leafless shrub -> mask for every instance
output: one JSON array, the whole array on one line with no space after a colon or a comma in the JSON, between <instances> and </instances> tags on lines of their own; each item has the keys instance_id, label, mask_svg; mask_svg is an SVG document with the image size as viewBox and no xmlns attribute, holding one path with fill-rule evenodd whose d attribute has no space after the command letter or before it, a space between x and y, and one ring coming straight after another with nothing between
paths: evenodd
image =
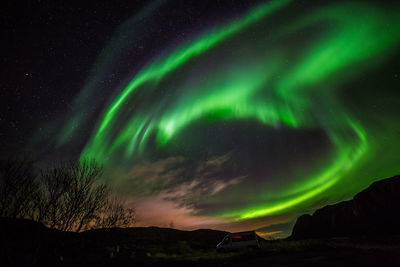
<instances>
[{"instance_id":1,"label":"leafless shrub","mask_svg":"<svg viewBox=\"0 0 400 267\"><path fill-rule=\"evenodd\" d=\"M32 199L37 193L38 187L35 181L36 177L34 173L33 162L29 159L25 157L17 159L17 158L0 161L0 216L16 218L29 217L33 208L32 205Z\"/></svg>"},{"instance_id":2,"label":"leafless shrub","mask_svg":"<svg viewBox=\"0 0 400 267\"><path fill-rule=\"evenodd\" d=\"M133 208L126 208L126 203L120 198L114 195L110 195L103 209L99 215L96 219L95 228L101 228L124 227L129 227L133 226L136 222L136 210Z\"/></svg>"},{"instance_id":3,"label":"leafless shrub","mask_svg":"<svg viewBox=\"0 0 400 267\"><path fill-rule=\"evenodd\" d=\"M56 167L42 171L38 178L33 173L32 161L5 161L0 164L0 216L16 218L20 217L32 219L41 222L49 227L67 231L81 231L96 228L125 227L132 226L135 222L135 209L125 207L125 202L111 194L111 190L105 183L101 182L102 168L95 160L85 160L78 162L71 161Z\"/></svg>"}]
</instances>

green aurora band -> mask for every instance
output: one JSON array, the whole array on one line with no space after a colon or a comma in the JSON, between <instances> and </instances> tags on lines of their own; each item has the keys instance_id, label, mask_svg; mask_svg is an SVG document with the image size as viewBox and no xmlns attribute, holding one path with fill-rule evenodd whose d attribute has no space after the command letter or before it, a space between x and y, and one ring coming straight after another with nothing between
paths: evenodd
<instances>
[{"instance_id":1,"label":"green aurora band","mask_svg":"<svg viewBox=\"0 0 400 267\"><path fill-rule=\"evenodd\" d=\"M232 217L238 220L253 218L295 210L298 206L312 203L355 168L367 160L369 152L374 149L364 125L344 107L335 94L343 84L380 65L395 52L400 40L400 18L397 10L388 11L362 2L340 3L317 8L309 14L298 14L272 28L270 19L280 15L282 11L291 7L291 0L269 2L256 7L235 21L215 28L155 59L136 74L126 87L112 102L101 117L96 129L81 155L82 158L95 158L101 161L123 153L125 161L144 154L149 144L154 143L159 150L168 145L178 133L193 123L203 120L213 123L221 121L251 119L267 127L288 127L299 131L307 129L320 129L325 132L333 148L333 153L324 159L323 167L301 179L286 185L284 189L264 189L263 194L273 196L273 201L260 203L249 207L208 215L220 217ZM294 42L298 34L305 31L311 32L312 38L306 38L307 42ZM247 39L249 32L257 32L256 40L240 42ZM161 93L164 88L174 91L170 97ZM152 101L143 101L151 95ZM224 62L216 58L221 54ZM212 71L206 68L212 64Z\"/></svg>"}]
</instances>

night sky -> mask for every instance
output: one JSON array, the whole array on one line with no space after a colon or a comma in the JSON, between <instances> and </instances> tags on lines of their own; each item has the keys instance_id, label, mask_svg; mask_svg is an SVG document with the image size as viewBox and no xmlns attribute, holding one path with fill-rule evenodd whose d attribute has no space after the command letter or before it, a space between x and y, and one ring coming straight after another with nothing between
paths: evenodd
<instances>
[{"instance_id":1,"label":"night sky","mask_svg":"<svg viewBox=\"0 0 400 267\"><path fill-rule=\"evenodd\" d=\"M263 235L288 236L297 216L351 197L374 181L400 173L400 4L380 1L220 1L26 1L24 5L10 2L1 8L1 58L0 157L27 154L36 159L40 166L71 159L94 158L104 165L104 179L137 210L140 225L173 226L182 229L212 228L233 231L257 229Z\"/></svg>"}]
</instances>

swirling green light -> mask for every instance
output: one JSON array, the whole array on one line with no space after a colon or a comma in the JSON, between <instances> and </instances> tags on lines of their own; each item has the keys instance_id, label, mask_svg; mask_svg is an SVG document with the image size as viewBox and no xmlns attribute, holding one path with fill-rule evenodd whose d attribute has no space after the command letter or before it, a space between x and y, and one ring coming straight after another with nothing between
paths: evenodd
<instances>
[{"instance_id":1,"label":"swirling green light","mask_svg":"<svg viewBox=\"0 0 400 267\"><path fill-rule=\"evenodd\" d=\"M140 102L139 90L156 97L160 84L164 82L170 85L169 78L183 69L192 69L211 53L225 50L220 45L242 34L284 8L290 8L290 1L271 1L252 10L237 21L215 29L186 44L177 48L165 57L160 57L139 72L109 106L100 120L98 128L82 153L82 157L94 157L101 160L111 156L119 149L124 151L125 159L144 152L151 133L155 133L155 142L161 147L189 125L204 118L209 118L213 121L245 119L253 119L269 127L284 125L300 131L304 129L324 129L335 150L334 160L327 160L322 171L311 174L305 179L275 192L282 199L265 204L261 203L247 208L217 214L224 217L229 216L245 219L274 214L291 209L315 198L335 184L356 165L361 163L370 146L367 134L362 124L346 110L334 94L343 83L355 78L361 73L376 66L394 51L400 40L399 28L400 20L396 14L360 2L339 4L320 8L305 16L288 21L285 25L269 31L275 41L271 43L260 35L258 43L264 44L266 52L261 50L259 57L249 59L245 53L234 56L216 66L212 73L204 71L210 78L201 80L196 76L190 84L181 79L175 86L181 91L172 98L164 99L155 99L153 103L140 105L130 114L128 100ZM288 41L297 32L325 24L330 26L324 28L321 35L313 38L305 47L297 48ZM234 59L243 57L244 61L240 64ZM293 62L287 63L287 57L293 57Z\"/></svg>"},{"instance_id":2,"label":"swirling green light","mask_svg":"<svg viewBox=\"0 0 400 267\"><path fill-rule=\"evenodd\" d=\"M138 74L112 104L106 113L99 128L100 133L110 122L120 106L124 102L131 92L144 83L151 80L158 80L183 64L190 59L200 54L209 49L243 29L250 24L253 23L287 4L290 0L282 0L280 1L272 1L268 4L264 5L250 13L239 22L230 24L217 30L212 31L205 36L188 45L174 51L166 58L155 62Z\"/></svg>"}]
</instances>

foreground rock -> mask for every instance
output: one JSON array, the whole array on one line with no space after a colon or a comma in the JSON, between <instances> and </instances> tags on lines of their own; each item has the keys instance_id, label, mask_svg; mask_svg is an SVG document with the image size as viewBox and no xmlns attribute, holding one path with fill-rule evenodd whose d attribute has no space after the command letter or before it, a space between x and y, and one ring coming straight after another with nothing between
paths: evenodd
<instances>
[{"instance_id":1,"label":"foreground rock","mask_svg":"<svg viewBox=\"0 0 400 267\"><path fill-rule=\"evenodd\" d=\"M322 238L339 237L368 237L375 238L385 236L400 235L400 175L394 177L375 182L366 189L355 195L353 199L324 207L314 212L314 215L303 215L298 218L293 230L291 238L296 239Z\"/></svg>"}]
</instances>

